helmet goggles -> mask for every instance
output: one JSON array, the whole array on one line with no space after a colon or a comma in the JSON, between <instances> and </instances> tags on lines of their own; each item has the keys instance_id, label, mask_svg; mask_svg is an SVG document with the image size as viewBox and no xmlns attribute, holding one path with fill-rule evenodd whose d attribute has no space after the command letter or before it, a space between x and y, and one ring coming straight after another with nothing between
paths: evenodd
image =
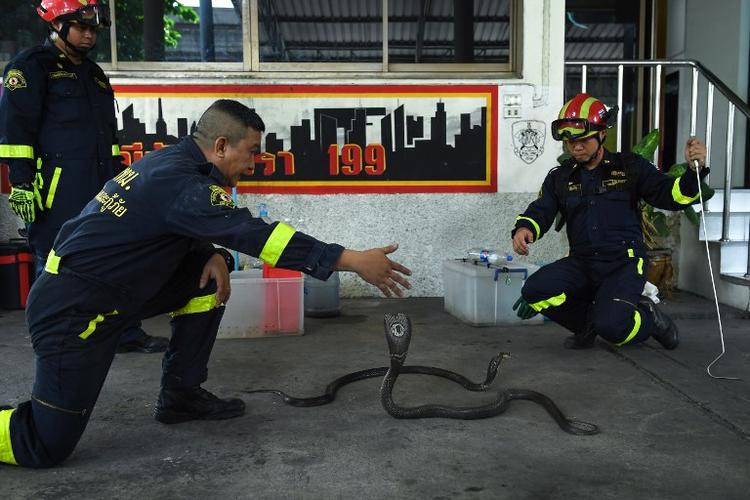
<instances>
[{"instance_id":1,"label":"helmet goggles","mask_svg":"<svg viewBox=\"0 0 750 500\"><path fill-rule=\"evenodd\" d=\"M606 125L600 125L594 124L583 118L565 118L553 121L551 125L551 131L553 139L557 141L577 140L595 135L598 131L607 129Z\"/></svg>"},{"instance_id":2,"label":"helmet goggles","mask_svg":"<svg viewBox=\"0 0 750 500\"><path fill-rule=\"evenodd\" d=\"M111 24L110 16L108 7L103 5L94 4L82 7L73 12L59 16L56 20L63 21L67 21L94 27L109 27Z\"/></svg>"}]
</instances>

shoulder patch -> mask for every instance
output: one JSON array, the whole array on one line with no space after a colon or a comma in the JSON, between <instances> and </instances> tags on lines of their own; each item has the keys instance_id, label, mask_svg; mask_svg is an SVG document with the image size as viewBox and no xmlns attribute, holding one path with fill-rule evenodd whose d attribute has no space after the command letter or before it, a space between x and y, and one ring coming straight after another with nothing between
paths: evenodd
<instances>
[{"instance_id":1,"label":"shoulder patch","mask_svg":"<svg viewBox=\"0 0 750 500\"><path fill-rule=\"evenodd\" d=\"M209 185L210 197L210 201L213 206L225 206L231 208L235 208L234 202L229 194L221 187L217 185Z\"/></svg>"},{"instance_id":2,"label":"shoulder patch","mask_svg":"<svg viewBox=\"0 0 750 500\"><path fill-rule=\"evenodd\" d=\"M3 86L11 91L21 88L27 87L27 83L22 71L18 69L12 69L7 72L3 85Z\"/></svg>"}]
</instances>

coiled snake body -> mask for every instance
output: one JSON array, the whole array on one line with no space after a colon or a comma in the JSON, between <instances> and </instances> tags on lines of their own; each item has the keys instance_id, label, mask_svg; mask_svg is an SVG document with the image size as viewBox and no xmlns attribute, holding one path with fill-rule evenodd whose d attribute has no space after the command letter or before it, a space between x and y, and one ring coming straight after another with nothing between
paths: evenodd
<instances>
[{"instance_id":1,"label":"coiled snake body","mask_svg":"<svg viewBox=\"0 0 750 500\"><path fill-rule=\"evenodd\" d=\"M332 402L339 388L347 384L364 379L384 376L380 391L382 407L393 417L402 419L425 418L480 419L496 416L506 411L511 401L518 399L532 401L542 406L552 417L562 430L571 434L582 435L598 434L599 430L596 425L581 421L568 419L550 398L536 391L517 389L507 389L498 393L498 397L494 402L474 407L457 407L433 404L414 407L402 407L393 402L392 391L396 380L401 373L432 375L442 377L457 383L471 391L486 391L494 380L502 360L509 355L502 352L490 360L485 381L476 383L457 373L436 367L404 365L411 337L411 323L407 315L401 313L385 315L384 324L390 357L390 366L373 368L350 373L336 379L327 386L323 395L306 398L297 398L275 389L266 389L242 391L248 393L272 393L281 396L286 404L299 407L319 406Z\"/></svg>"}]
</instances>

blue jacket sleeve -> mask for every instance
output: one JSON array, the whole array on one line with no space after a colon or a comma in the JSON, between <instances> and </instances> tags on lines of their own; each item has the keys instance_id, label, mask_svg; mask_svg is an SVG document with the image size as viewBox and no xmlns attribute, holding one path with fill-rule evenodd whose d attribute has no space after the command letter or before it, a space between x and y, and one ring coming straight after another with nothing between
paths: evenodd
<instances>
[{"instance_id":1,"label":"blue jacket sleeve","mask_svg":"<svg viewBox=\"0 0 750 500\"><path fill-rule=\"evenodd\" d=\"M43 110L47 76L42 66L32 57L21 56L7 65L3 77L3 88L0 97L0 157L8 163L10 171L9 180L14 185L34 183L36 171L36 153L35 148Z\"/></svg>"},{"instance_id":2,"label":"blue jacket sleeve","mask_svg":"<svg viewBox=\"0 0 750 500\"><path fill-rule=\"evenodd\" d=\"M559 203L555 189L555 185L554 174L557 170L555 168L548 173L538 194L538 198L529 205L525 211L516 218L515 226L512 232L512 238L520 227L524 227L529 229L534 234L535 240L533 241L538 241L551 227L559 210Z\"/></svg>"},{"instance_id":3,"label":"blue jacket sleeve","mask_svg":"<svg viewBox=\"0 0 750 500\"><path fill-rule=\"evenodd\" d=\"M640 156L636 156L636 161L634 167L638 169L637 180L637 192L640 197L649 204L660 209L675 211L679 211L692 204L698 202L698 174L689 167L681 177L675 179L661 172L652 164ZM708 168L702 168L699 175L702 179L708 172Z\"/></svg>"},{"instance_id":4,"label":"blue jacket sleeve","mask_svg":"<svg viewBox=\"0 0 750 500\"><path fill-rule=\"evenodd\" d=\"M258 257L269 265L302 271L319 279L326 280L335 269L335 265L344 249L341 245L333 244L326 244L283 223L277 222L268 224L261 219L253 217L247 208L237 208L222 187L192 179L185 186L174 201L166 218L167 227L174 233L200 240L207 241L250 255Z\"/></svg>"}]
</instances>

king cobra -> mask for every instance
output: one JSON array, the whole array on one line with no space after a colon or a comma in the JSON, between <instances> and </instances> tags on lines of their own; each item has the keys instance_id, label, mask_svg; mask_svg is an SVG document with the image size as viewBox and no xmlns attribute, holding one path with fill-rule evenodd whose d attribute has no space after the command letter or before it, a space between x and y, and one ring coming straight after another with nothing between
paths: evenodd
<instances>
[{"instance_id":1,"label":"king cobra","mask_svg":"<svg viewBox=\"0 0 750 500\"><path fill-rule=\"evenodd\" d=\"M307 407L324 405L333 401L338 390L343 386L353 382L365 379L384 376L380 391L382 406L391 417L402 419L439 418L462 419L466 420L487 418L499 415L506 411L512 400L527 400L539 404L548 412L563 431L577 435L590 435L600 432L596 425L581 421L568 419L550 398L536 391L517 389L509 389L499 392L495 402L473 407L456 407L432 404L413 407L403 407L396 404L392 397L392 390L399 375L403 373L438 376L452 381L471 391L487 391L490 385L496 377L502 360L509 357L509 353L500 353L490 360L485 380L480 383L476 383L457 373L436 367L404 365L411 338L411 322L408 316L402 313L387 313L384 318L384 328L390 356L390 366L373 368L350 373L336 379L327 386L324 393L319 396L303 398L291 396L280 390L270 389L246 390L245 393L271 393L281 396L286 404L298 407Z\"/></svg>"}]
</instances>

